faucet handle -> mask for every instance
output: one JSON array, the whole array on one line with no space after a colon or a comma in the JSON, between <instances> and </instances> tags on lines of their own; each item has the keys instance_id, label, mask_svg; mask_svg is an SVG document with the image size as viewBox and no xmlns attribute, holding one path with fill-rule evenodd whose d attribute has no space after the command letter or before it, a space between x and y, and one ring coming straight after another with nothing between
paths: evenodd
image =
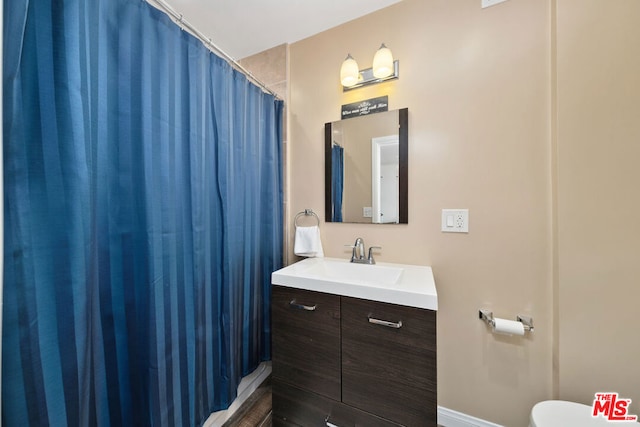
<instances>
[{"instance_id":1,"label":"faucet handle","mask_svg":"<svg viewBox=\"0 0 640 427\"><path fill-rule=\"evenodd\" d=\"M374 261L372 251L373 249L377 249L381 250L383 248L380 246L370 246L369 249L368 255L368 259L370 264L375 264L375 259Z\"/></svg>"}]
</instances>

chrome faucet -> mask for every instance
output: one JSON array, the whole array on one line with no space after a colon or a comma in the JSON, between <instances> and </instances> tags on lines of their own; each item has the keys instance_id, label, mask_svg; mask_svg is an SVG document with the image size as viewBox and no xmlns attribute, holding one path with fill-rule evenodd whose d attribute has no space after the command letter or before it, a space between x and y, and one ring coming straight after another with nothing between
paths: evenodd
<instances>
[{"instance_id":1,"label":"chrome faucet","mask_svg":"<svg viewBox=\"0 0 640 427\"><path fill-rule=\"evenodd\" d=\"M350 262L354 263L367 264L375 264L372 252L373 249L383 249L379 246L371 246L369 249L367 258L365 258L365 249L364 240L360 237L358 237L353 245L346 245L352 248L352 254Z\"/></svg>"}]
</instances>

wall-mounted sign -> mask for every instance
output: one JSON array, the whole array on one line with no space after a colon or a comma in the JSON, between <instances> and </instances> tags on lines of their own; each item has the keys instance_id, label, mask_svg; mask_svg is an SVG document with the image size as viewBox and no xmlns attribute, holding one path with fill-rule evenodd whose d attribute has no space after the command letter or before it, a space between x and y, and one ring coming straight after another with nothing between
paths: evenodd
<instances>
[{"instance_id":1,"label":"wall-mounted sign","mask_svg":"<svg viewBox=\"0 0 640 427\"><path fill-rule=\"evenodd\" d=\"M342 105L341 119L346 119L359 116L388 111L388 96L383 96L350 104Z\"/></svg>"}]
</instances>

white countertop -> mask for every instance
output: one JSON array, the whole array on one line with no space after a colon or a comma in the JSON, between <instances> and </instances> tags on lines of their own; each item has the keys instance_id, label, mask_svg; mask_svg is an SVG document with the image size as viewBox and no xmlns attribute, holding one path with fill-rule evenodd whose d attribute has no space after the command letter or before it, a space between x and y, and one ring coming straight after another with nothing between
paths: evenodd
<instances>
[{"instance_id":1,"label":"white countertop","mask_svg":"<svg viewBox=\"0 0 640 427\"><path fill-rule=\"evenodd\" d=\"M383 302L433 310L437 310L438 306L436 287L431 267L390 263L378 263L374 265L357 264L351 263L348 259L328 258L308 258L272 273L272 284L277 285Z\"/></svg>"}]
</instances>

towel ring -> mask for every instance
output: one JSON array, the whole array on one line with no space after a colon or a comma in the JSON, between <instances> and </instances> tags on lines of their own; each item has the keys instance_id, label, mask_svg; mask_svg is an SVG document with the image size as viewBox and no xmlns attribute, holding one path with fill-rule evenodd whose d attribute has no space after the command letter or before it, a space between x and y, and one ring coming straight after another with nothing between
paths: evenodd
<instances>
[{"instance_id":1,"label":"towel ring","mask_svg":"<svg viewBox=\"0 0 640 427\"><path fill-rule=\"evenodd\" d=\"M311 216L311 215L315 216L317 223L318 227L320 225L320 221L319 218L315 212L314 213L312 209L304 209L306 210L300 212L295 216L294 223L295 227L298 227L298 219L302 216Z\"/></svg>"}]
</instances>

